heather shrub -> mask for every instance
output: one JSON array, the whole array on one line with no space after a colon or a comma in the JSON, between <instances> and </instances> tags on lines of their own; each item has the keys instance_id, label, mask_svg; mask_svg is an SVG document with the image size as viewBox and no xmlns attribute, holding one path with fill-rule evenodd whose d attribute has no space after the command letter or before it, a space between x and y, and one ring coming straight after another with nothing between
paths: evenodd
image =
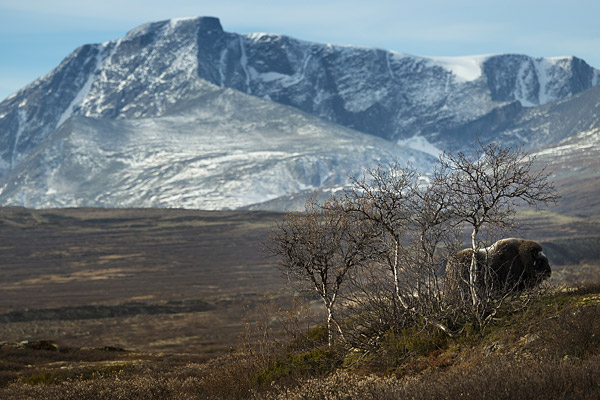
<instances>
[{"instance_id":1,"label":"heather shrub","mask_svg":"<svg viewBox=\"0 0 600 400\"><path fill-rule=\"evenodd\" d=\"M597 399L600 392L600 359L596 357L585 361L563 360L554 360L541 363L534 360L519 359L515 357L500 357L495 356L477 358L455 368L430 372L425 374L397 379L392 377L360 376L344 372L337 372L324 379L309 379L302 385L294 389L281 388L279 392L255 395L256 399L282 400L309 399L336 400L359 399L372 400L413 399L417 400L452 399L541 399Z\"/></svg>"},{"instance_id":2,"label":"heather shrub","mask_svg":"<svg viewBox=\"0 0 600 400\"><path fill-rule=\"evenodd\" d=\"M318 347L306 352L290 352L284 358L276 360L273 364L268 366L265 370L258 374L256 379L259 384L279 381L283 379L288 379L293 378L322 376L333 371L341 364L340 353L339 349L334 349L326 347Z\"/></svg>"}]
</instances>

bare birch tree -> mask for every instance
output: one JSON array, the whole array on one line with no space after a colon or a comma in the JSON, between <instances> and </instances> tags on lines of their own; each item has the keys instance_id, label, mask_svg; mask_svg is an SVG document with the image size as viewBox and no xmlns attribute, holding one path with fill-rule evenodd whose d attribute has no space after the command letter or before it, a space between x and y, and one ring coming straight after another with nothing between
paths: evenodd
<instances>
[{"instance_id":1,"label":"bare birch tree","mask_svg":"<svg viewBox=\"0 0 600 400\"><path fill-rule=\"evenodd\" d=\"M362 180L355 180L353 189L345 193L345 199L341 204L346 207L344 212L353 216L373 230L373 239L368 257L371 262L364 265L369 270L359 269L354 272L362 275L353 279L354 287L359 289L360 296L355 297L355 301L372 310L377 303L380 310L388 306L379 298L385 293L386 275L373 270L380 269L388 271L387 282L393 282L391 297L398 306L391 308L393 315L418 317L450 334L451 329L447 327L444 321L450 311L444 302L442 281L446 259L458 249L458 231L452 221L452 215L449 211L453 200L452 196L439 181L444 178L437 169L427 180L418 175L414 169L395 164L368 170ZM365 287L380 294L374 296L366 293Z\"/></svg>"},{"instance_id":2,"label":"bare birch tree","mask_svg":"<svg viewBox=\"0 0 600 400\"><path fill-rule=\"evenodd\" d=\"M494 292L499 293L505 298L511 291L499 292L492 287L496 283L488 267L480 268L477 263L477 254L486 247L486 242L482 237L491 238L490 232L499 231L514 225L514 218L517 205L522 204L537 207L541 204L548 204L557 200L557 195L550 181L548 172L534 167L535 158L529 156L517 148L504 147L495 143L484 145L477 140L473 153L467 154L459 151L455 154L445 153L439 159L440 172L444 179L440 182L454 198L452 207L448 210L458 222L466 224L470 231L470 243L472 254L468 275L469 299L474 313L481 318L489 318L490 306L495 310L501 304L493 296ZM485 321L479 320L480 326Z\"/></svg>"},{"instance_id":3,"label":"bare birch tree","mask_svg":"<svg viewBox=\"0 0 600 400\"><path fill-rule=\"evenodd\" d=\"M344 194L344 201L339 203L344 207L343 212L368 225L373 230L372 235L376 238L370 251L369 257L372 262L388 270L392 277L395 299L407 310L410 306L409 301L402 288L404 283L402 278L403 262L407 259L404 244L410 224L411 213L410 206L413 186L417 176L414 170L394 164L388 168L382 166L368 170L366 175L360 180L354 180L353 188Z\"/></svg>"},{"instance_id":4,"label":"bare birch tree","mask_svg":"<svg viewBox=\"0 0 600 400\"><path fill-rule=\"evenodd\" d=\"M288 277L289 281L315 292L321 298L327 314L328 340L329 347L333 344L334 326L343 338L343 331L336 318L336 307L348 273L351 269L364 262L364 248L369 240L370 233L357 224L335 204L337 200L333 199L321 207L312 198L306 203L305 211L286 214L277 231L272 238L270 249L271 254L279 256L279 266Z\"/></svg>"}]
</instances>

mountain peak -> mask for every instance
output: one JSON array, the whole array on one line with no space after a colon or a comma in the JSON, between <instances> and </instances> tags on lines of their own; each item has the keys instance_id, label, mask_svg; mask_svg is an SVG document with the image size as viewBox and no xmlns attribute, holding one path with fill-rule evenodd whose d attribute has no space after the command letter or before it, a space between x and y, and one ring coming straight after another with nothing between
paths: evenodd
<instances>
[{"instance_id":1,"label":"mountain peak","mask_svg":"<svg viewBox=\"0 0 600 400\"><path fill-rule=\"evenodd\" d=\"M199 29L208 33L215 32L222 33L223 29L221 24L219 18L210 16L205 16L201 17L184 18L172 19L170 20L171 24L175 24L184 23L189 21L193 21L197 25Z\"/></svg>"},{"instance_id":2,"label":"mountain peak","mask_svg":"<svg viewBox=\"0 0 600 400\"><path fill-rule=\"evenodd\" d=\"M203 16L201 17L190 17L176 18L154 22L143 24L133 29L127 33L124 39L131 39L149 34L166 29L171 31L179 29L193 26L200 32L209 34L214 33L222 33L223 29L218 17Z\"/></svg>"}]
</instances>

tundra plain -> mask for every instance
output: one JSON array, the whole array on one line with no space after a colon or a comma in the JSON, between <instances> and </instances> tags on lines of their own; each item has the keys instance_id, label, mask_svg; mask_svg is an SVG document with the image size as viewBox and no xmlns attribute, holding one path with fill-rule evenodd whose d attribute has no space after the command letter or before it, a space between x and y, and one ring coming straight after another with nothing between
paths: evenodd
<instances>
[{"instance_id":1,"label":"tundra plain","mask_svg":"<svg viewBox=\"0 0 600 400\"><path fill-rule=\"evenodd\" d=\"M263 248L269 234L276 226L282 214L266 212L232 211L206 211L171 209L64 209L36 210L4 206L0 212L0 341L8 342L50 340L65 346L82 347L114 346L141 352L204 354L209 357L225 353L237 343L246 323L252 321L251 310L267 298L287 299L292 291L275 266L276 260L266 257ZM522 227L513 234L541 242L552 265L552 282L567 284L598 280L600 276L600 219L569 216L550 212L524 212L519 215Z\"/></svg>"}]
</instances>

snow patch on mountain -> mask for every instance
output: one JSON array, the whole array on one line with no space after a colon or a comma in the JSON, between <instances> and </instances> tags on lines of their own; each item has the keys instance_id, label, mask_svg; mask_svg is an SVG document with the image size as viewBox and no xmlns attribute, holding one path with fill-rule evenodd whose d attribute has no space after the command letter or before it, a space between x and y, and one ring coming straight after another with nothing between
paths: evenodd
<instances>
[{"instance_id":1,"label":"snow patch on mountain","mask_svg":"<svg viewBox=\"0 0 600 400\"><path fill-rule=\"evenodd\" d=\"M537 157L552 156L558 156L562 157L572 155L582 155L589 151L594 151L598 152L600 148L600 127L582 132L572 137L567 138L552 146L532 154L532 155Z\"/></svg>"},{"instance_id":2,"label":"snow patch on mountain","mask_svg":"<svg viewBox=\"0 0 600 400\"><path fill-rule=\"evenodd\" d=\"M27 120L27 116L26 111L23 107L20 107L17 112L17 117L18 115L17 122L18 126L13 145L12 152L12 157L10 163L10 168L12 168L16 165L19 154L16 149L18 145L25 126Z\"/></svg>"},{"instance_id":3,"label":"snow patch on mountain","mask_svg":"<svg viewBox=\"0 0 600 400\"><path fill-rule=\"evenodd\" d=\"M432 65L441 67L452 73L454 75L457 82L470 82L479 79L482 74L482 65L491 55L477 55L475 56L447 57L422 57L425 59L429 60Z\"/></svg>"},{"instance_id":4,"label":"snow patch on mountain","mask_svg":"<svg viewBox=\"0 0 600 400\"><path fill-rule=\"evenodd\" d=\"M248 64L248 59L246 53L246 48L244 42L243 36L239 36L239 43L241 54L240 60L240 64L245 75L246 89L245 93L249 94L252 94L250 83L250 74Z\"/></svg>"},{"instance_id":5,"label":"snow patch on mountain","mask_svg":"<svg viewBox=\"0 0 600 400\"><path fill-rule=\"evenodd\" d=\"M355 95L349 96L349 98L344 105L345 109L351 112L356 113L362 112L370 108L370 107L384 99L389 92L384 88L379 89L368 89L363 91L359 95Z\"/></svg>"},{"instance_id":6,"label":"snow patch on mountain","mask_svg":"<svg viewBox=\"0 0 600 400\"><path fill-rule=\"evenodd\" d=\"M567 62L572 61L572 57L555 57L557 58L537 59L534 60L535 65L540 88L538 98L538 104L545 104L549 102L557 100L558 98L557 94L552 92L552 79L565 68L560 64L564 64ZM570 96L573 93L569 93Z\"/></svg>"},{"instance_id":7,"label":"snow patch on mountain","mask_svg":"<svg viewBox=\"0 0 600 400\"><path fill-rule=\"evenodd\" d=\"M438 148L429 142L422 136L416 135L408 139L402 139L397 141L397 145L403 146L429 154L434 157L437 158L443 151Z\"/></svg>"},{"instance_id":8,"label":"snow patch on mountain","mask_svg":"<svg viewBox=\"0 0 600 400\"><path fill-rule=\"evenodd\" d=\"M536 69L529 61L525 62L522 62L519 68L516 78L515 86L513 94L514 98L520 102L523 107L533 107L539 105L540 93L541 90L545 90L545 83L539 77L545 77L545 75L539 75L539 66L537 69L538 73L536 73Z\"/></svg>"},{"instance_id":9,"label":"snow patch on mountain","mask_svg":"<svg viewBox=\"0 0 600 400\"><path fill-rule=\"evenodd\" d=\"M175 29L181 23L193 21L197 19L198 17L193 16L191 17L183 17L173 18L169 20L169 24L172 29Z\"/></svg>"}]
</instances>

